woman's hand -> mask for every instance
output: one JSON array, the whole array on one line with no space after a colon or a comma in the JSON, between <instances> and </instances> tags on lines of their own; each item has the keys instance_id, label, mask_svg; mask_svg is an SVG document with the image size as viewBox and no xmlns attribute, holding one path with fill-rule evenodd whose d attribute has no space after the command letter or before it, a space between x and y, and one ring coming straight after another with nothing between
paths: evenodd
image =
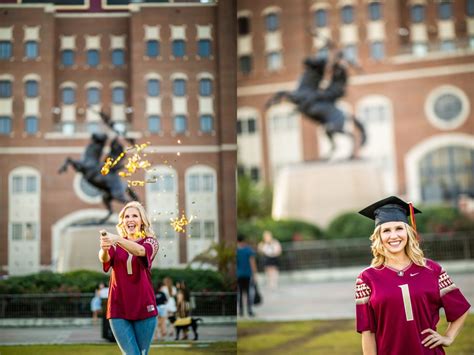
<instances>
[{"instance_id":1,"label":"woman's hand","mask_svg":"<svg viewBox=\"0 0 474 355\"><path fill-rule=\"evenodd\" d=\"M104 251L109 250L111 246L116 244L119 238L119 236L109 233L105 230L101 230L100 233L100 246Z\"/></svg>"},{"instance_id":2,"label":"woman's hand","mask_svg":"<svg viewBox=\"0 0 474 355\"><path fill-rule=\"evenodd\" d=\"M421 332L421 334L424 334L429 333L429 335L425 337L422 341L422 344L426 347L430 347L428 348L432 349L440 345L447 347L451 345L454 339L451 338L447 336L443 336L438 333L432 329L428 328Z\"/></svg>"}]
</instances>

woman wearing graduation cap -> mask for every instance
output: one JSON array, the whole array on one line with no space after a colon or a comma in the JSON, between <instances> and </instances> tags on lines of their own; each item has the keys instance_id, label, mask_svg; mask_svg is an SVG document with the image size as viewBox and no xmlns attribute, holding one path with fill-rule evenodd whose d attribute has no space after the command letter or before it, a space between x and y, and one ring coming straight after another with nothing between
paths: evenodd
<instances>
[{"instance_id":1,"label":"woman wearing graduation cap","mask_svg":"<svg viewBox=\"0 0 474 355\"><path fill-rule=\"evenodd\" d=\"M426 259L419 245L413 214L421 212L397 197L393 196L377 202L358 213L375 220L375 229L370 238L373 257L371 266L362 271L356 282L356 323L357 331L362 334L362 346L364 354L408 354L412 355L445 354L443 347L451 345L461 329L467 316L470 305L441 266L432 260ZM436 330L440 308L444 308L449 325L445 334L439 334ZM410 215L412 226L407 223Z\"/></svg>"}]
</instances>

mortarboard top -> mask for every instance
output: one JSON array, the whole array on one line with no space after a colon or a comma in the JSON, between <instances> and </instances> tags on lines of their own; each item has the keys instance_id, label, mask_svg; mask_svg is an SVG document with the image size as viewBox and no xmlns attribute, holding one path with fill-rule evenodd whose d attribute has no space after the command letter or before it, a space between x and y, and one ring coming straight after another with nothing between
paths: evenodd
<instances>
[{"instance_id":1,"label":"mortarboard top","mask_svg":"<svg viewBox=\"0 0 474 355\"><path fill-rule=\"evenodd\" d=\"M396 196L391 196L381 200L359 211L360 214L371 219L375 220L375 226L388 222L399 221L404 222L408 224L408 216L411 216L412 224L416 231L416 226L414 222L414 216L411 214L421 213L421 211L413 207L411 203L407 203Z\"/></svg>"}]
</instances>

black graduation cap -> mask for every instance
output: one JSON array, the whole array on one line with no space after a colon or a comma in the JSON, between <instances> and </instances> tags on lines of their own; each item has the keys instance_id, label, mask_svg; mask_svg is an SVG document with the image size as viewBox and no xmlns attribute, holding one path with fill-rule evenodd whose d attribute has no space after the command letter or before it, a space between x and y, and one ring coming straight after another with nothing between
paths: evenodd
<instances>
[{"instance_id":1,"label":"black graduation cap","mask_svg":"<svg viewBox=\"0 0 474 355\"><path fill-rule=\"evenodd\" d=\"M359 211L360 214L371 219L375 220L375 226L388 222L399 221L404 222L408 224L408 216L410 216L412 226L416 231L416 227L414 215L416 213L421 213L421 211L413 207L412 203L408 203L395 196L391 196L381 200Z\"/></svg>"}]
</instances>

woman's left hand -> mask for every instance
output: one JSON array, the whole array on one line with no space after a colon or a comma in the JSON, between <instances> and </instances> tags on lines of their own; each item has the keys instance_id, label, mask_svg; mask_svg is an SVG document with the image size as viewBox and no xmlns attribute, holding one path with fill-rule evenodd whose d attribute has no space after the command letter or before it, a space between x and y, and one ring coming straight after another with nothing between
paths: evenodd
<instances>
[{"instance_id":1,"label":"woman's left hand","mask_svg":"<svg viewBox=\"0 0 474 355\"><path fill-rule=\"evenodd\" d=\"M425 337L422 341L422 343L425 347L429 347L431 349L441 345L447 347L451 345L453 341L453 339L447 336L443 336L438 333L432 329L428 328L421 332L421 334L424 334L429 333L429 335Z\"/></svg>"}]
</instances>

